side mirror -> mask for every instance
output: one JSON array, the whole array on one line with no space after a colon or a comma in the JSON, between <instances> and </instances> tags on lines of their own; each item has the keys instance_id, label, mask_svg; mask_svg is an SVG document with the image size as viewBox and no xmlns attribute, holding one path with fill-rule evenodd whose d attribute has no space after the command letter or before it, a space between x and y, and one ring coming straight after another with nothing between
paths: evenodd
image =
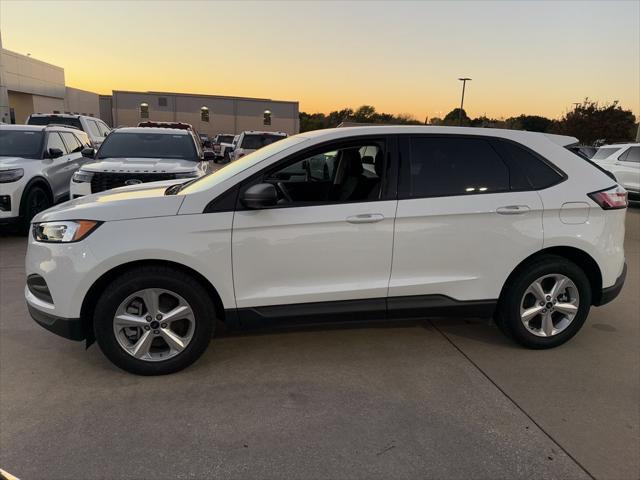
<instances>
[{"instance_id":1,"label":"side mirror","mask_svg":"<svg viewBox=\"0 0 640 480\"><path fill-rule=\"evenodd\" d=\"M95 156L95 149L94 149L90 147L85 147L81 152L82 156L86 158L94 158Z\"/></svg>"},{"instance_id":2,"label":"side mirror","mask_svg":"<svg viewBox=\"0 0 640 480\"><path fill-rule=\"evenodd\" d=\"M59 157L63 155L63 151L61 149L57 148L49 148L48 150L49 158L54 159Z\"/></svg>"},{"instance_id":3,"label":"side mirror","mask_svg":"<svg viewBox=\"0 0 640 480\"><path fill-rule=\"evenodd\" d=\"M213 160L217 157L216 156L214 152L210 150L207 150L203 152L203 160L207 161L208 160Z\"/></svg>"},{"instance_id":4,"label":"side mirror","mask_svg":"<svg viewBox=\"0 0 640 480\"><path fill-rule=\"evenodd\" d=\"M245 190L241 196L240 201L245 207L253 209L259 209L274 206L277 204L278 198L277 192L275 186L269 183L260 183L252 186Z\"/></svg>"}]
</instances>

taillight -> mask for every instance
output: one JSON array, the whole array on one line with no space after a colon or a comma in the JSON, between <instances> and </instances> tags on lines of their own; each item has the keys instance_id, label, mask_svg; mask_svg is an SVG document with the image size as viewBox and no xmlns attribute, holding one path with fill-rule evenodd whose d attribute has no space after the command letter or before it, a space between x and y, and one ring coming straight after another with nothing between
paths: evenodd
<instances>
[{"instance_id":1,"label":"taillight","mask_svg":"<svg viewBox=\"0 0 640 480\"><path fill-rule=\"evenodd\" d=\"M603 210L620 209L627 208L628 204L628 194L626 190L619 185L599 191L589 193L588 196L598 204Z\"/></svg>"}]
</instances>

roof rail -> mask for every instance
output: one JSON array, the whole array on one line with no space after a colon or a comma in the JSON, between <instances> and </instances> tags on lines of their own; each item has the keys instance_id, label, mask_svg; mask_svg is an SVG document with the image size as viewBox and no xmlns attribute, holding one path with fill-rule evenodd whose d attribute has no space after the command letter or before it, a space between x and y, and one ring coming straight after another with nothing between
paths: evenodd
<instances>
[{"instance_id":1,"label":"roof rail","mask_svg":"<svg viewBox=\"0 0 640 480\"><path fill-rule=\"evenodd\" d=\"M69 128L77 130L82 131L81 129L76 126L63 124L50 123L50 124L45 125L45 128L52 127L58 127Z\"/></svg>"}]
</instances>

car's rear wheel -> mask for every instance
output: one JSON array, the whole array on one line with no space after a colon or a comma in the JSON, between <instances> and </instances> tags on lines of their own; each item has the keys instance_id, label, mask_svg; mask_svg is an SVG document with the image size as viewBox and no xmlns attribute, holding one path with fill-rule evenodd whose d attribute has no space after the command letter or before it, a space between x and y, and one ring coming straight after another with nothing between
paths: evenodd
<instances>
[{"instance_id":1,"label":"car's rear wheel","mask_svg":"<svg viewBox=\"0 0 640 480\"><path fill-rule=\"evenodd\" d=\"M212 334L215 322L214 306L208 294L199 282L183 272L165 267L142 267L130 271L114 280L105 290L96 305L94 320L94 330L97 342L104 353L115 365L129 372L142 375L159 375L172 373L184 369L198 359L206 349Z\"/></svg>"},{"instance_id":2,"label":"car's rear wheel","mask_svg":"<svg viewBox=\"0 0 640 480\"><path fill-rule=\"evenodd\" d=\"M550 348L560 345L574 336L584 324L590 309L592 293L589 281L582 269L565 258L550 255L539 258L520 270L509 279L501 297L496 314L496 322L502 331L524 346L537 349Z\"/></svg>"},{"instance_id":3,"label":"car's rear wheel","mask_svg":"<svg viewBox=\"0 0 640 480\"><path fill-rule=\"evenodd\" d=\"M52 206L52 202L47 192L41 187L36 185L29 188L24 196L23 196L21 205L22 213L22 219L20 229L23 234L27 233L29 229L31 221L37 214Z\"/></svg>"}]
</instances>

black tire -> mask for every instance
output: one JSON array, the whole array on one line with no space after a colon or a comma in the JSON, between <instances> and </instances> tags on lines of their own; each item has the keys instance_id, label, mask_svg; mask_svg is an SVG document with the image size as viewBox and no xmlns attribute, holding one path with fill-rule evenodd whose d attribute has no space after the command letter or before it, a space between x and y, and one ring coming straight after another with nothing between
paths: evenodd
<instances>
[{"instance_id":1,"label":"black tire","mask_svg":"<svg viewBox=\"0 0 640 480\"><path fill-rule=\"evenodd\" d=\"M47 191L43 188L37 185L36 185L28 188L28 189L21 199L21 220L19 229L22 234L27 234L29 230L31 221L34 216L52 206L52 201Z\"/></svg>"},{"instance_id":2,"label":"black tire","mask_svg":"<svg viewBox=\"0 0 640 480\"><path fill-rule=\"evenodd\" d=\"M133 269L114 279L104 290L96 305L94 317L94 331L97 342L105 356L118 367L133 374L144 375L163 375L178 372L195 362L205 351L213 334L215 323L215 307L209 295L202 285L192 277L178 270L162 266L148 266ZM113 321L117 308L129 295L146 288L158 288L175 292L186 300L194 311L195 327L192 339L183 351L170 359L158 361L148 361L137 359L125 351L118 343L113 327Z\"/></svg>"},{"instance_id":3,"label":"black tire","mask_svg":"<svg viewBox=\"0 0 640 480\"><path fill-rule=\"evenodd\" d=\"M230 156L228 151L225 151L223 158L223 163L229 163L231 161Z\"/></svg>"},{"instance_id":4,"label":"black tire","mask_svg":"<svg viewBox=\"0 0 640 480\"><path fill-rule=\"evenodd\" d=\"M592 301L592 292L590 283L584 271L578 266L565 258L554 255L546 255L537 258L519 269L508 279L500 298L496 312L495 319L497 325L503 333L525 347L533 349L543 349L557 347L570 339L580 330L588 315ZM575 284L580 298L578 310L570 324L562 331L552 336L546 337L540 337L530 332L523 324L520 313L520 305L524 295L529 286L539 278L551 274L560 274L566 276Z\"/></svg>"}]
</instances>

